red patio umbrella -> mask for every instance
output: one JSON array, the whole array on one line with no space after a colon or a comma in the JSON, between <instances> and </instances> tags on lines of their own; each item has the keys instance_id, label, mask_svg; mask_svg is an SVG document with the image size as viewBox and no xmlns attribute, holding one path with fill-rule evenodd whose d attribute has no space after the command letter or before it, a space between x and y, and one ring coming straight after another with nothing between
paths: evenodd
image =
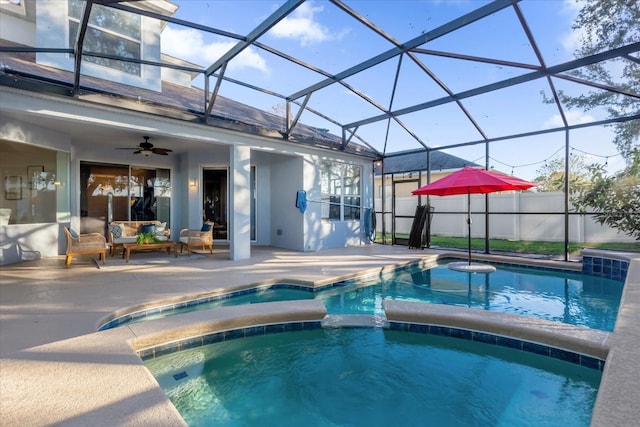
<instances>
[{"instance_id":1,"label":"red patio umbrella","mask_svg":"<svg viewBox=\"0 0 640 427\"><path fill-rule=\"evenodd\" d=\"M471 265L471 229L470 194L485 194L494 192L516 190L526 190L538 184L520 179L515 177L479 168L475 168L467 166L462 169L424 186L412 191L412 195L433 195L440 196L466 194L468 195L468 220L467 218L469 240L468 249L469 265Z\"/></svg>"}]
</instances>

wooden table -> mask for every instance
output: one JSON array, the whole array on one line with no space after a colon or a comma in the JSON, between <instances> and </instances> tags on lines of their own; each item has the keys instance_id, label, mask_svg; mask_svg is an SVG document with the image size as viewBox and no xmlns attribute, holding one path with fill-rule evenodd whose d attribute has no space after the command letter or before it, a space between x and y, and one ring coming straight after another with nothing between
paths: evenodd
<instances>
[{"instance_id":1,"label":"wooden table","mask_svg":"<svg viewBox=\"0 0 640 427\"><path fill-rule=\"evenodd\" d=\"M148 244L126 243L123 244L124 249L123 252L123 256L128 264L131 252L148 250L161 249L166 249L168 254L170 254L172 249L176 258L177 258L177 244L174 242L169 241L165 242Z\"/></svg>"}]
</instances>

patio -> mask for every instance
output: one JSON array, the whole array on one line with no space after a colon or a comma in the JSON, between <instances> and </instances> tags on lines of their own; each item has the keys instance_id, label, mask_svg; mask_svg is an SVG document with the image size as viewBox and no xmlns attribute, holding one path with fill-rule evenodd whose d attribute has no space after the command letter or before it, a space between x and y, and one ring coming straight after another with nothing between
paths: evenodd
<instances>
[{"instance_id":1,"label":"patio","mask_svg":"<svg viewBox=\"0 0 640 427\"><path fill-rule=\"evenodd\" d=\"M120 257L108 257L107 265L98 269L90 257L79 258L68 270L64 265L64 257L39 260L3 267L2 273L0 335L2 414L7 425L40 425L54 423L73 425L183 425L182 420L136 355L129 341L190 323L194 328L248 316L247 309L242 307L228 307L215 313L198 312L163 320L95 333L99 324L112 312L124 307L265 281L286 279L321 283L365 271L437 256L435 251L410 251L403 247L374 245L369 247L336 249L313 253L302 253L266 247L254 248L251 260L231 261L225 248L217 247L212 254L179 255L177 260L162 253L141 253L127 265ZM640 297L640 256L631 262L616 331L605 341L610 349L592 425L630 425L638 416L636 404L639 399L637 360L640 313L637 308ZM252 307L254 317L292 316L314 313L321 316L320 309L307 301L266 308ZM556 261L544 261L521 258L516 261L526 263L577 266Z\"/></svg>"}]
</instances>

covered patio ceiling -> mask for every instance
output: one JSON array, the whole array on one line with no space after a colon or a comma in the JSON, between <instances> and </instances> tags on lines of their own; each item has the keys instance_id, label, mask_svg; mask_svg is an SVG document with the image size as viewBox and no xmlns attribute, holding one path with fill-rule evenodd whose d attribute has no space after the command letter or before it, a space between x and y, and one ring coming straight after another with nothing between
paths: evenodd
<instances>
[{"instance_id":1,"label":"covered patio ceiling","mask_svg":"<svg viewBox=\"0 0 640 427\"><path fill-rule=\"evenodd\" d=\"M618 60L640 63L640 41L579 58L561 46L559 35L572 35L571 20L562 17L569 2L545 2L530 0L510 0L455 2L303 0L273 1L176 1L169 3L150 1L87 0L84 4L73 49L57 49L38 39L38 47L1 46L0 52L16 53L52 51L76 58L70 93L79 98L90 86L90 80L80 75L83 62L92 57L183 71L194 75L193 84L203 90L199 105L184 110L213 125L211 116L228 98L280 117L273 125L284 139L296 141L295 133L302 123L321 134L336 134L338 142L334 148L351 151L356 146L382 157L401 151L451 148L639 119L640 113L611 119L605 105L590 112L590 122L572 113L560 100L559 92L576 96L588 92L613 92L640 102L640 95L609 82L589 81L575 76L574 71L595 64L613 67ZM103 7L128 16L138 15L161 21L163 61L156 62L90 51L84 43L96 9Z\"/></svg>"}]
</instances>

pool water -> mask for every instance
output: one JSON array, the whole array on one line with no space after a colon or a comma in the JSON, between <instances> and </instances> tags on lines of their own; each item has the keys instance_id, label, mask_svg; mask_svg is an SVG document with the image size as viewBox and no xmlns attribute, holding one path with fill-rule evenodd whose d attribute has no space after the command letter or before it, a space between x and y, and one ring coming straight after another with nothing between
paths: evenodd
<instances>
[{"instance_id":1,"label":"pool water","mask_svg":"<svg viewBox=\"0 0 640 427\"><path fill-rule=\"evenodd\" d=\"M437 267L423 270L416 268L407 269L381 276L370 286L362 286L362 282L349 285L344 289L321 292L315 297L322 299L330 314L368 314L383 315L382 300L389 299L456 305L528 316L607 331L613 331L623 288L623 282L577 273L542 270L514 267L499 267L494 273L472 273L455 271L442 266Z\"/></svg>"},{"instance_id":2,"label":"pool water","mask_svg":"<svg viewBox=\"0 0 640 427\"><path fill-rule=\"evenodd\" d=\"M370 328L345 328L294 332L238 339L163 356L145 362L189 426L378 426L401 425L468 426L526 426L559 425L565 427L589 425L601 375L599 371L538 355L480 343L444 337Z\"/></svg>"},{"instance_id":3,"label":"pool water","mask_svg":"<svg viewBox=\"0 0 640 427\"><path fill-rule=\"evenodd\" d=\"M329 314L362 314L384 316L382 305L383 299L390 299L456 305L528 316L606 331L613 331L624 284L620 281L572 272L501 266L493 273L469 273L450 270L444 264L428 269L416 267L399 269L391 273L354 280L316 292L302 289L291 289L289 285L282 287L277 285L251 293L217 300L176 310L165 311L134 320L140 321L188 311L209 309L221 306L288 300L317 298L322 300Z\"/></svg>"}]
</instances>

